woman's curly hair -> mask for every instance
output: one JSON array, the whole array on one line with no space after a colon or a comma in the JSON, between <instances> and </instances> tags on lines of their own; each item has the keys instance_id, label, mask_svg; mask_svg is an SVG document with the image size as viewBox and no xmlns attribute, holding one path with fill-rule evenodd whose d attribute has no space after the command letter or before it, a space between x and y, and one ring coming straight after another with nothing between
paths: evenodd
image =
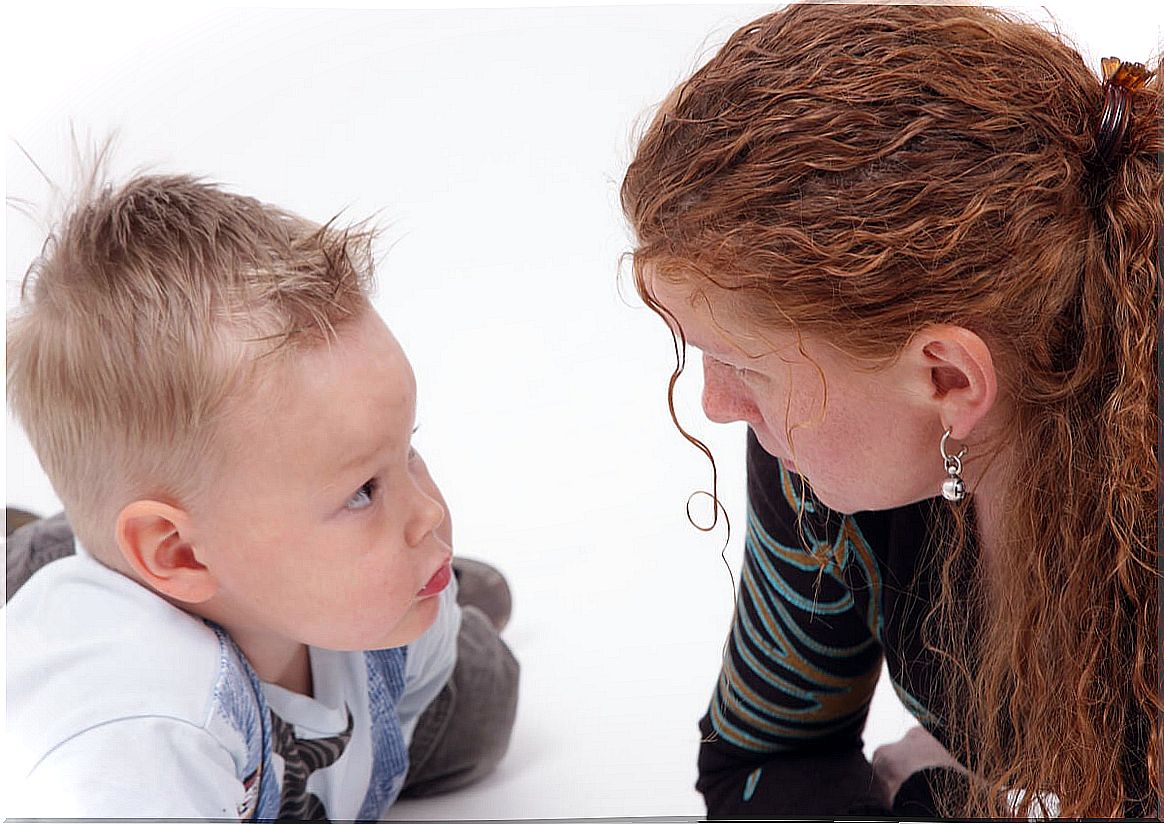
<instances>
[{"instance_id":1,"label":"woman's curly hair","mask_svg":"<svg viewBox=\"0 0 1164 824\"><path fill-rule=\"evenodd\" d=\"M1001 575L968 583L961 572L976 564L967 516L952 510L941 593L930 617L931 644L942 655L949 707L943 738L976 778L960 814L1030 816L1054 792L1062 817L1152 815L1164 793L1157 542L1157 349L1160 330L1161 114L1159 82L1132 93L1132 121L1120 153L1109 165L1097 160L1096 129L1104 99L1101 82L1071 47L1036 25L981 7L796 5L746 25L703 67L671 94L645 132L622 185L622 205L637 237L633 261L638 290L657 311L644 272L737 290L756 323L794 327L824 337L854 355L889 360L925 325L948 323L970 328L990 343L1009 410L1004 433L1014 461L1005 469L1008 498L998 553ZM965 630L968 605L981 617Z\"/></svg>"}]
</instances>

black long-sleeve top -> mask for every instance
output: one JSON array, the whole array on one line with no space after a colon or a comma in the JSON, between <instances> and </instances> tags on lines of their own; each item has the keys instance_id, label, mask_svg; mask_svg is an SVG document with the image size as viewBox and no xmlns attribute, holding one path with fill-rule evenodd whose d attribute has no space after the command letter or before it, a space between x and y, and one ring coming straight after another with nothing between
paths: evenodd
<instances>
[{"instance_id":1,"label":"black long-sleeve top","mask_svg":"<svg viewBox=\"0 0 1164 824\"><path fill-rule=\"evenodd\" d=\"M829 512L805 494L800 480L764 451L749 430L747 448L749 506L744 561L735 616L720 676L707 715L703 717L698 789L704 794L711 818L830 818L851 815L935 815L924 774L906 783L891 810L883 804L863 752L861 735L884 656L898 698L945 745L940 717L931 708L940 706L937 661L924 647L922 631L940 571L927 531L942 502L931 500L898 509L844 516Z\"/></svg>"},{"instance_id":2,"label":"black long-sleeve top","mask_svg":"<svg viewBox=\"0 0 1164 824\"><path fill-rule=\"evenodd\" d=\"M958 758L942 719L945 692L936 655L926 647L924 626L938 590L941 542L931 533L942 520L943 500L931 499L897 509L842 515L828 511L806 492L803 482L763 450L749 429L747 443L748 518L739 595L724 661L708 712L700 723L704 740L700 748L698 789L704 794L710 818L750 818L937 817L936 793L965 793L965 776L957 771L931 767L907 779L888 807L863 754L861 736L883 657L893 686L903 704L933 736ZM1147 722L1130 725L1123 747L1122 768L1130 790L1125 813L1130 817L1154 817L1155 804L1146 790ZM980 622L968 601L965 626L970 634ZM969 580L969 566L955 572L955 578Z\"/></svg>"}]
</instances>

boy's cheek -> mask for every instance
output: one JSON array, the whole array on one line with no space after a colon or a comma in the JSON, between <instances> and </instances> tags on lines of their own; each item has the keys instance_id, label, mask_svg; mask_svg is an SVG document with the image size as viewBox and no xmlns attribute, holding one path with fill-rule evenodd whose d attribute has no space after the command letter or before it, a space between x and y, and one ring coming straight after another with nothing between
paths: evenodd
<instances>
[{"instance_id":1,"label":"boy's cheek","mask_svg":"<svg viewBox=\"0 0 1164 824\"><path fill-rule=\"evenodd\" d=\"M436 533L439 539L449 547L452 548L452 531L451 518L448 507L442 497L441 503L445 511L445 517L437 529Z\"/></svg>"},{"instance_id":2,"label":"boy's cheek","mask_svg":"<svg viewBox=\"0 0 1164 824\"><path fill-rule=\"evenodd\" d=\"M432 626L439 612L441 597L437 595L417 602L413 606L393 630L390 646L400 646L414 642Z\"/></svg>"}]
</instances>

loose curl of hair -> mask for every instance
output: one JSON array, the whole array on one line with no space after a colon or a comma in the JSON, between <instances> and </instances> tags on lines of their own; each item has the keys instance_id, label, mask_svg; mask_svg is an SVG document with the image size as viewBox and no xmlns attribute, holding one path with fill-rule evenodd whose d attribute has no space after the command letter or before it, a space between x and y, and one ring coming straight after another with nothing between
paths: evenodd
<instances>
[{"instance_id":1,"label":"loose curl of hair","mask_svg":"<svg viewBox=\"0 0 1164 824\"><path fill-rule=\"evenodd\" d=\"M649 292L647 274L733 290L757 324L796 329L826 338L853 355L889 361L923 325L949 323L973 330L990 343L1010 413L1002 431L1011 453L997 578L964 575L977 563L964 506L951 507L940 593L927 623L941 660L949 707L944 737L975 778L963 806L943 812L977 816L1037 815L1048 791L1057 794L1061 817L1153 815L1164 792L1157 551L1157 350L1160 306L1158 248L1162 220L1160 93L1156 80L1132 94L1133 119L1120 154L1109 167L1094 160L1103 95L1100 81L1057 36L1012 16L980 7L796 5L746 25L703 67L669 96L642 137L621 189L622 205L637 237L632 263L638 290L650 307L667 314ZM968 631L967 608L981 616Z\"/></svg>"}]
</instances>

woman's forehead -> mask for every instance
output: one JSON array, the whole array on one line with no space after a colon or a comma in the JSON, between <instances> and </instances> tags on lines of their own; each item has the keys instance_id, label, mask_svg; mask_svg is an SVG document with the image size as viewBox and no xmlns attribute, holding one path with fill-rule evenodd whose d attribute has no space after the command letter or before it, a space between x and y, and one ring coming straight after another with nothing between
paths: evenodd
<instances>
[{"instance_id":1,"label":"woman's forehead","mask_svg":"<svg viewBox=\"0 0 1164 824\"><path fill-rule=\"evenodd\" d=\"M758 358L797 347L801 337L791 325L763 322L748 310L746 293L721 288L710 283L695 284L668 276L653 276L646 282L648 293L668 311L680 325L684 337L689 344L715 357L723 359Z\"/></svg>"}]
</instances>

